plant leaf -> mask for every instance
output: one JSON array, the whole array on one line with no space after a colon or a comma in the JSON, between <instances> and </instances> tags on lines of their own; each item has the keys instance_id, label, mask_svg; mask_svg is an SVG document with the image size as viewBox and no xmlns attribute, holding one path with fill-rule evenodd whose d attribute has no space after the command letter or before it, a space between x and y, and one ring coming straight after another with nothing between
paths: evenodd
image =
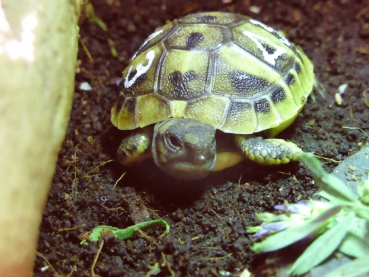
<instances>
[{"instance_id":1,"label":"plant leaf","mask_svg":"<svg viewBox=\"0 0 369 277\"><path fill-rule=\"evenodd\" d=\"M356 259L350 262L348 262L339 267L327 274L322 277L335 277L339 276L350 277L357 277L369 272L369 266L368 257L366 256L359 259Z\"/></svg>"},{"instance_id":2,"label":"plant leaf","mask_svg":"<svg viewBox=\"0 0 369 277\"><path fill-rule=\"evenodd\" d=\"M355 235L348 233L346 237L344 239L339 248L339 251L349 256L358 258L365 257L369 257L369 246L368 242L361 238Z\"/></svg>"},{"instance_id":3,"label":"plant leaf","mask_svg":"<svg viewBox=\"0 0 369 277\"><path fill-rule=\"evenodd\" d=\"M132 237L137 229L141 230L145 230L152 229L158 227L164 227L165 229L164 233L159 237L163 237L169 233L170 227L167 222L161 219L157 219L159 220L153 220L139 223L135 225L127 227L128 228L121 229L111 226L98 226L94 228L90 235L90 240L94 241L98 241L101 237L101 232L105 230L108 230L112 232L115 237L121 240L127 239Z\"/></svg>"},{"instance_id":4,"label":"plant leaf","mask_svg":"<svg viewBox=\"0 0 369 277\"><path fill-rule=\"evenodd\" d=\"M328 173L323 169L319 160L311 153L302 153L300 156L302 161L304 161L308 167L313 173L317 184L319 188L327 192L336 198L346 201L352 202L356 202L358 198L352 190L340 179L334 175Z\"/></svg>"},{"instance_id":5,"label":"plant leaf","mask_svg":"<svg viewBox=\"0 0 369 277\"><path fill-rule=\"evenodd\" d=\"M322 189L326 191L337 198L342 200L351 202L355 202L358 200L358 196L356 196L354 192L340 179L334 175L326 173L320 180L316 180L318 184L317 185Z\"/></svg>"},{"instance_id":6,"label":"plant leaf","mask_svg":"<svg viewBox=\"0 0 369 277\"><path fill-rule=\"evenodd\" d=\"M301 275L307 272L320 263L333 253L340 244L348 232L349 228L355 217L355 213L351 212L344 218L327 231L318 237L303 253L295 262L290 269L288 273L295 275Z\"/></svg>"},{"instance_id":7,"label":"plant leaf","mask_svg":"<svg viewBox=\"0 0 369 277\"><path fill-rule=\"evenodd\" d=\"M328 209L323 212L318 216L302 225L295 227L291 227L285 230L272 235L268 237L260 243L254 243L250 250L257 252L257 253L274 251L285 247L290 245L302 239L312 235L326 224L328 219L336 214L340 211L343 206L334 206Z\"/></svg>"},{"instance_id":8,"label":"plant leaf","mask_svg":"<svg viewBox=\"0 0 369 277\"><path fill-rule=\"evenodd\" d=\"M367 220L360 218L356 217L353 223L350 227L349 232L369 242L369 223ZM358 216L357 214L356 216Z\"/></svg>"},{"instance_id":9,"label":"plant leaf","mask_svg":"<svg viewBox=\"0 0 369 277\"><path fill-rule=\"evenodd\" d=\"M159 263L155 263L154 266L152 266L148 265L148 266L150 270L146 273L145 277L150 277L150 276L159 274L161 271Z\"/></svg>"}]
</instances>

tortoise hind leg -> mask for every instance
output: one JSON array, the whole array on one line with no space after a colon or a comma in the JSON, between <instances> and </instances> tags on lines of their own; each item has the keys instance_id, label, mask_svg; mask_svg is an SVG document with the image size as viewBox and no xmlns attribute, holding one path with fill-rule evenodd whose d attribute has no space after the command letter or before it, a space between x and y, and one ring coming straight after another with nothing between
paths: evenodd
<instances>
[{"instance_id":1,"label":"tortoise hind leg","mask_svg":"<svg viewBox=\"0 0 369 277\"><path fill-rule=\"evenodd\" d=\"M291 161L298 161L301 153L303 153L302 149L293 143L280 139L271 138L267 139L263 139L262 137L258 137L247 135L235 135L235 140L236 144L242 152L246 157L255 162L264 165L272 165L285 164Z\"/></svg>"},{"instance_id":2,"label":"tortoise hind leg","mask_svg":"<svg viewBox=\"0 0 369 277\"><path fill-rule=\"evenodd\" d=\"M149 126L144 128L135 130L130 136L124 138L120 145L117 152L117 157L118 161L124 165L132 165L141 162L146 159L152 157L151 149L151 145L153 132L153 126Z\"/></svg>"}]
</instances>

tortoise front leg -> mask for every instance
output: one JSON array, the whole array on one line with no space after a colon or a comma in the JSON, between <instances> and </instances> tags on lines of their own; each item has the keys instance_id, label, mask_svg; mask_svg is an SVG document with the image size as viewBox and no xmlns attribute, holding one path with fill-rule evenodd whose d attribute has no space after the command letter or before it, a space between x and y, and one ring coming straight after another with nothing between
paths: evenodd
<instances>
[{"instance_id":1,"label":"tortoise front leg","mask_svg":"<svg viewBox=\"0 0 369 277\"><path fill-rule=\"evenodd\" d=\"M257 137L248 135L235 135L235 140L236 144L245 156L251 160L257 163L264 165L276 165L289 163L291 161L298 161L301 153L303 153L302 149L293 143L280 139L273 138L265 139L261 137Z\"/></svg>"},{"instance_id":2,"label":"tortoise front leg","mask_svg":"<svg viewBox=\"0 0 369 277\"><path fill-rule=\"evenodd\" d=\"M117 152L117 157L118 161L124 165L130 165L141 162L146 159L152 157L151 149L151 145L153 132L153 126L149 126L144 128L135 130L132 134L124 139L120 145Z\"/></svg>"}]
</instances>

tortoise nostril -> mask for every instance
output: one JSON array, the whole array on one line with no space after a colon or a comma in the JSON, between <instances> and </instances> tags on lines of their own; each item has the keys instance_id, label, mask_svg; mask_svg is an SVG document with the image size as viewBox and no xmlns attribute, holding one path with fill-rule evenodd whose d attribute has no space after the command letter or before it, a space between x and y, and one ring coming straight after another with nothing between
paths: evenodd
<instances>
[{"instance_id":1,"label":"tortoise nostril","mask_svg":"<svg viewBox=\"0 0 369 277\"><path fill-rule=\"evenodd\" d=\"M206 162L207 160L205 156L206 155L200 154L202 155L198 155L195 159L195 163L200 164L202 164Z\"/></svg>"}]
</instances>

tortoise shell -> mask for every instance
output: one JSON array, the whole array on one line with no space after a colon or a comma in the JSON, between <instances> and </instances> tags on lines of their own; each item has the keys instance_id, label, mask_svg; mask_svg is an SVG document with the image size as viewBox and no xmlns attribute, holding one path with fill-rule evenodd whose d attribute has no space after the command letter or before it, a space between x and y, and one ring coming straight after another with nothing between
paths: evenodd
<instances>
[{"instance_id":1,"label":"tortoise shell","mask_svg":"<svg viewBox=\"0 0 369 277\"><path fill-rule=\"evenodd\" d=\"M218 12L207 12L187 15L181 19L175 20L157 29L147 39L133 56L128 67L124 70L121 85L121 92L111 112L111 122L120 129L129 130L146 126L171 118L192 118L209 124L225 133L250 134L270 129L281 130L288 126L300 112L315 83L312 63L302 51L273 29L260 22L238 14Z\"/></svg>"}]
</instances>

